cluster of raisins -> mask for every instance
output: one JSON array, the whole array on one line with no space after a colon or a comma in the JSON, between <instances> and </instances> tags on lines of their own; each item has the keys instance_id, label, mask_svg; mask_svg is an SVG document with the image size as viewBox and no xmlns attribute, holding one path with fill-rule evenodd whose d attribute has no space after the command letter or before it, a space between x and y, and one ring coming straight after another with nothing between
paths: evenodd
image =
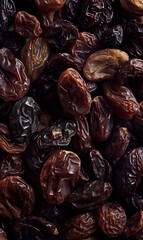
<instances>
[{"instance_id":1,"label":"cluster of raisins","mask_svg":"<svg viewBox=\"0 0 143 240\"><path fill-rule=\"evenodd\" d=\"M0 240L106 240L110 239L121 240L143 240L143 235L143 42L143 0L0 0Z\"/></svg>"}]
</instances>

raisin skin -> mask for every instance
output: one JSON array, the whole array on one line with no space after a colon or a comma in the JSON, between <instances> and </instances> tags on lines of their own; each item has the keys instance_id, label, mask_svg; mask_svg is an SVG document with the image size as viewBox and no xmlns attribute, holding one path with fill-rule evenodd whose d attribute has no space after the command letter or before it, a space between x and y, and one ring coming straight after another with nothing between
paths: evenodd
<instances>
[{"instance_id":1,"label":"raisin skin","mask_svg":"<svg viewBox=\"0 0 143 240\"><path fill-rule=\"evenodd\" d=\"M113 116L112 111L105 98L106 97L100 96L96 96L92 101L90 113L90 127L91 133L93 137L96 141L103 142L107 140L110 136L113 128Z\"/></svg>"},{"instance_id":2,"label":"raisin skin","mask_svg":"<svg viewBox=\"0 0 143 240\"><path fill-rule=\"evenodd\" d=\"M131 135L127 128L118 126L114 129L114 131L111 137L107 143L106 144L105 151L104 153L106 157L112 164L116 164L118 161L124 154L128 146L131 139Z\"/></svg>"},{"instance_id":3,"label":"raisin skin","mask_svg":"<svg viewBox=\"0 0 143 240\"><path fill-rule=\"evenodd\" d=\"M1 208L0 215L3 216L6 212L7 211L9 212L9 216L7 216L10 220L14 219L18 219L22 217L31 215L35 205L35 195L32 187L26 183L23 179L17 176L7 176L7 177L1 180L0 183L1 192L0 195L0 200L1 206L4 205L5 209L5 211Z\"/></svg>"},{"instance_id":4,"label":"raisin skin","mask_svg":"<svg viewBox=\"0 0 143 240\"><path fill-rule=\"evenodd\" d=\"M70 22L66 20L62 20L61 18L61 20L57 20L52 24L48 27L46 34L46 39L49 44L50 45L55 49L59 51L62 51L66 46L69 42L75 40L78 36L78 31L77 27Z\"/></svg>"},{"instance_id":5,"label":"raisin skin","mask_svg":"<svg viewBox=\"0 0 143 240\"><path fill-rule=\"evenodd\" d=\"M82 116L78 115L80 116L76 116L74 117L74 121L76 124L76 135L72 138L72 142L75 150L77 150L75 151L81 153L85 154L83 153L88 153L88 152L91 148L92 146L91 137L90 135L88 121L86 117L84 116Z\"/></svg>"},{"instance_id":6,"label":"raisin skin","mask_svg":"<svg viewBox=\"0 0 143 240\"><path fill-rule=\"evenodd\" d=\"M31 137L33 133L37 130L40 120L40 109L36 102L35 102L33 98L29 97L24 97L15 103L12 108L10 114L9 122L12 133L15 140L16 141L20 143L24 142Z\"/></svg>"},{"instance_id":7,"label":"raisin skin","mask_svg":"<svg viewBox=\"0 0 143 240\"><path fill-rule=\"evenodd\" d=\"M79 177L81 163L79 158L75 153L66 151L65 150L61 150L57 152L56 152L52 155L50 157L46 162L43 167L40 176L40 181L43 192L44 197L48 203L55 204L59 204L63 203L68 194L71 193Z\"/></svg>"},{"instance_id":8,"label":"raisin skin","mask_svg":"<svg viewBox=\"0 0 143 240\"><path fill-rule=\"evenodd\" d=\"M14 15L16 11L15 5L13 1L11 0L1 0L0 3L0 31L5 32L3 31L7 31L9 27L12 22Z\"/></svg>"},{"instance_id":9,"label":"raisin skin","mask_svg":"<svg viewBox=\"0 0 143 240\"><path fill-rule=\"evenodd\" d=\"M116 169L115 176L115 187L117 194L119 198L127 196L133 193L141 182L141 178L143 171L143 149L141 146L140 148L136 148L128 152L119 162Z\"/></svg>"},{"instance_id":10,"label":"raisin skin","mask_svg":"<svg viewBox=\"0 0 143 240\"><path fill-rule=\"evenodd\" d=\"M85 115L90 112L91 96L89 92L83 79L77 71L71 68L69 68L61 74L58 84L58 93L59 95L60 101L65 112L66 112L72 115L78 114Z\"/></svg>"},{"instance_id":11,"label":"raisin skin","mask_svg":"<svg viewBox=\"0 0 143 240\"><path fill-rule=\"evenodd\" d=\"M117 116L126 120L128 120L132 119L132 118L138 110L139 109L139 105L135 97L130 89L126 87L111 81L109 82L105 82L102 87L103 91L105 95L108 100L109 104Z\"/></svg>"},{"instance_id":12,"label":"raisin skin","mask_svg":"<svg viewBox=\"0 0 143 240\"><path fill-rule=\"evenodd\" d=\"M39 8L43 11L48 12L48 11L50 12L54 12L62 8L64 5L66 1L67 0L49 0L51 1L47 0L42 1L44 0L35 0L35 2Z\"/></svg>"},{"instance_id":13,"label":"raisin skin","mask_svg":"<svg viewBox=\"0 0 143 240\"><path fill-rule=\"evenodd\" d=\"M143 139L143 102L140 102L139 106L139 110L137 112L134 116L133 121L133 125L135 129L135 133L140 140L142 141Z\"/></svg>"},{"instance_id":14,"label":"raisin skin","mask_svg":"<svg viewBox=\"0 0 143 240\"><path fill-rule=\"evenodd\" d=\"M121 206L116 204L106 203L98 208L97 213L97 223L98 225L105 234L110 237L116 237L120 235L123 231L126 223L126 215L124 210Z\"/></svg>"},{"instance_id":15,"label":"raisin skin","mask_svg":"<svg viewBox=\"0 0 143 240\"><path fill-rule=\"evenodd\" d=\"M3 49L0 49L0 74L1 78L0 85L0 96L5 102L15 101L23 97L27 92L29 88L30 82L30 81L26 74L25 68L22 62L18 59L14 57L14 56L9 49L5 48L1 48Z\"/></svg>"},{"instance_id":16,"label":"raisin skin","mask_svg":"<svg viewBox=\"0 0 143 240\"><path fill-rule=\"evenodd\" d=\"M40 37L39 38L35 38L28 41L24 46L21 51L21 60L25 66L28 78L32 81L31 82L35 81L39 76L41 74L45 67L45 64L48 58L50 53L50 49L47 43L44 38Z\"/></svg>"},{"instance_id":17,"label":"raisin skin","mask_svg":"<svg viewBox=\"0 0 143 240\"><path fill-rule=\"evenodd\" d=\"M107 201L110 196L112 192L112 187L109 182L104 183L104 182L100 180L96 180L94 181L89 181L86 183L80 186L71 193L67 198L67 202L69 203L70 207L78 211L83 211L83 212L97 209L97 207L103 204Z\"/></svg>"},{"instance_id":18,"label":"raisin skin","mask_svg":"<svg viewBox=\"0 0 143 240\"><path fill-rule=\"evenodd\" d=\"M110 182L112 178L112 168L106 159L105 160L97 149L92 149L94 150L90 151L90 161L91 165L94 178L94 179L98 179L103 181L106 182Z\"/></svg>"},{"instance_id":19,"label":"raisin skin","mask_svg":"<svg viewBox=\"0 0 143 240\"><path fill-rule=\"evenodd\" d=\"M105 48L120 48L122 44L123 40L123 29L121 25L118 25L112 28L109 28L108 30L103 33L102 38L102 44L104 47Z\"/></svg>"},{"instance_id":20,"label":"raisin skin","mask_svg":"<svg viewBox=\"0 0 143 240\"><path fill-rule=\"evenodd\" d=\"M5 232L1 229L0 230L0 239L3 240L7 240L7 236Z\"/></svg>"},{"instance_id":21,"label":"raisin skin","mask_svg":"<svg viewBox=\"0 0 143 240\"><path fill-rule=\"evenodd\" d=\"M127 212L129 216L130 216L136 213L137 212L141 211L143 207L143 200L141 196L136 193L131 194L133 195L128 196L125 200L125 204L124 204L126 212Z\"/></svg>"},{"instance_id":22,"label":"raisin skin","mask_svg":"<svg viewBox=\"0 0 143 240\"><path fill-rule=\"evenodd\" d=\"M25 38L31 38L40 36L42 34L42 30L40 26L40 22L38 20L34 15L30 15L29 13L22 11L20 11L15 14L15 31L20 35Z\"/></svg>"},{"instance_id":23,"label":"raisin skin","mask_svg":"<svg viewBox=\"0 0 143 240\"><path fill-rule=\"evenodd\" d=\"M105 49L97 51L96 52L90 55L85 64L83 68L83 73L86 79L90 81L98 82L106 80L113 79L121 63L125 62L129 60L129 57L127 53L118 49Z\"/></svg>"},{"instance_id":24,"label":"raisin skin","mask_svg":"<svg viewBox=\"0 0 143 240\"><path fill-rule=\"evenodd\" d=\"M79 239L83 238L82 239L89 236L93 233L94 233L97 227L96 224L96 219L94 215L90 212L88 212L86 213L80 214L68 220L65 225L67 230L66 233L66 239L68 240Z\"/></svg>"}]
</instances>

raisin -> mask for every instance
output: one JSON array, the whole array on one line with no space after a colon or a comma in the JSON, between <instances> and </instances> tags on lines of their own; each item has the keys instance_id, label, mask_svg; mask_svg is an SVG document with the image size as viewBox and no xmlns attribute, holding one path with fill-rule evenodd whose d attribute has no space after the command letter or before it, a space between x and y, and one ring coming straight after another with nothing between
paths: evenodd
<instances>
[{"instance_id":1,"label":"raisin","mask_svg":"<svg viewBox=\"0 0 143 240\"><path fill-rule=\"evenodd\" d=\"M123 29L121 25L118 25L112 28L109 28L108 30L103 33L102 38L102 43L105 48L120 48L122 44L123 40Z\"/></svg>"},{"instance_id":2,"label":"raisin","mask_svg":"<svg viewBox=\"0 0 143 240\"><path fill-rule=\"evenodd\" d=\"M105 149L105 155L108 160L112 163L116 164L118 161L124 154L128 146L131 139L131 135L127 128L126 127L122 127L118 126L114 129L114 131L111 137L107 143Z\"/></svg>"},{"instance_id":3,"label":"raisin","mask_svg":"<svg viewBox=\"0 0 143 240\"><path fill-rule=\"evenodd\" d=\"M71 68L69 68L61 74L58 84L58 91L60 100L63 108L65 112L72 114L70 115L79 114L84 115L88 113L89 113L90 109L91 100L91 96L89 92L83 79L77 71Z\"/></svg>"},{"instance_id":4,"label":"raisin","mask_svg":"<svg viewBox=\"0 0 143 240\"><path fill-rule=\"evenodd\" d=\"M36 102L32 98L28 97L24 97L15 103L12 108L10 113L10 117L9 121L12 133L15 140L16 141L20 143L24 142L31 137L31 136L37 129L39 124L40 118L40 109Z\"/></svg>"},{"instance_id":5,"label":"raisin","mask_svg":"<svg viewBox=\"0 0 143 240\"><path fill-rule=\"evenodd\" d=\"M110 203L106 203L98 208L97 213L97 223L101 229L106 235L110 237L114 237L118 236L123 232L126 222L126 215L124 209L119 205Z\"/></svg>"},{"instance_id":6,"label":"raisin","mask_svg":"<svg viewBox=\"0 0 143 240\"><path fill-rule=\"evenodd\" d=\"M14 15L16 11L15 5L13 1L11 0L1 0L0 3L0 31L7 31L13 20Z\"/></svg>"},{"instance_id":7,"label":"raisin","mask_svg":"<svg viewBox=\"0 0 143 240\"><path fill-rule=\"evenodd\" d=\"M65 225L67 230L66 233L66 238L67 240L80 239L84 237L84 238L89 236L93 233L94 233L97 227L96 225L96 221L95 216L90 212L86 212L88 213L85 213L75 216L67 221Z\"/></svg>"},{"instance_id":8,"label":"raisin","mask_svg":"<svg viewBox=\"0 0 143 240\"><path fill-rule=\"evenodd\" d=\"M63 150L59 150L61 151L56 152L52 155L50 157L46 162L43 167L40 176L41 187L42 187L44 197L47 201L48 202L54 204L61 204L65 199L68 195L70 193L71 193L79 177L81 163L79 158L75 153Z\"/></svg>"},{"instance_id":9,"label":"raisin","mask_svg":"<svg viewBox=\"0 0 143 240\"><path fill-rule=\"evenodd\" d=\"M15 18L15 31L20 35L25 38L31 38L40 36L42 34L42 30L40 26L40 23L37 18L33 15L31 15L24 11L20 11L16 13Z\"/></svg>"},{"instance_id":10,"label":"raisin","mask_svg":"<svg viewBox=\"0 0 143 240\"><path fill-rule=\"evenodd\" d=\"M51 1L47 0L42 1L44 0L35 0L35 2L39 8L43 11L49 12L47 11L53 12L51 11L56 11L63 7L66 1L67 0L49 0Z\"/></svg>"},{"instance_id":11,"label":"raisin","mask_svg":"<svg viewBox=\"0 0 143 240\"><path fill-rule=\"evenodd\" d=\"M125 0L120 0L120 3L121 5L125 10L130 12L133 13L141 15L143 14L143 5L142 0L131 0L123 1Z\"/></svg>"},{"instance_id":12,"label":"raisin","mask_svg":"<svg viewBox=\"0 0 143 240\"><path fill-rule=\"evenodd\" d=\"M112 169L110 165L107 160L105 160L97 149L92 149L94 150L90 151L90 158L91 166L94 178L97 179L101 180L105 182L110 182L112 178Z\"/></svg>"},{"instance_id":13,"label":"raisin","mask_svg":"<svg viewBox=\"0 0 143 240\"><path fill-rule=\"evenodd\" d=\"M24 65L23 64L20 60L14 57L14 56L9 49L5 48L1 48L3 49L0 49L0 79L1 77L0 86L0 96L3 100L7 102L11 101L15 101L23 97L27 92L29 88L30 82L26 74Z\"/></svg>"},{"instance_id":14,"label":"raisin","mask_svg":"<svg viewBox=\"0 0 143 240\"><path fill-rule=\"evenodd\" d=\"M122 196L127 196L131 194L135 191L139 184L140 184L143 171L143 149L141 146L140 148L136 148L127 153L119 162L116 169L115 176L115 188L119 198L124 197Z\"/></svg>"},{"instance_id":15,"label":"raisin","mask_svg":"<svg viewBox=\"0 0 143 240\"><path fill-rule=\"evenodd\" d=\"M86 183L80 186L76 189L67 197L67 201L72 208L77 210L80 211L88 211L97 209L97 207L103 204L107 201L110 196L112 192L112 187L109 182L104 183L104 182L100 180L97 180L93 181L89 181Z\"/></svg>"},{"instance_id":16,"label":"raisin","mask_svg":"<svg viewBox=\"0 0 143 240\"><path fill-rule=\"evenodd\" d=\"M107 102L104 96L98 96L94 98L91 105L90 116L90 127L91 133L95 140L100 142L104 142L105 141L110 137L113 127L113 116L112 111Z\"/></svg>"},{"instance_id":17,"label":"raisin","mask_svg":"<svg viewBox=\"0 0 143 240\"><path fill-rule=\"evenodd\" d=\"M140 140L142 141L143 137L143 103L142 101L139 105L140 107L136 114L134 116L133 120L133 124L135 129L135 133Z\"/></svg>"},{"instance_id":18,"label":"raisin","mask_svg":"<svg viewBox=\"0 0 143 240\"><path fill-rule=\"evenodd\" d=\"M64 49L69 42L75 40L78 36L78 30L76 26L75 26L70 22L66 20L62 20L61 18L61 20L57 20L52 24L48 27L46 34L46 39L49 44L50 45L55 49L60 51Z\"/></svg>"},{"instance_id":19,"label":"raisin","mask_svg":"<svg viewBox=\"0 0 143 240\"><path fill-rule=\"evenodd\" d=\"M7 240L7 236L5 232L1 229L0 230L0 239L3 240Z\"/></svg>"},{"instance_id":20,"label":"raisin","mask_svg":"<svg viewBox=\"0 0 143 240\"><path fill-rule=\"evenodd\" d=\"M87 60L83 68L83 72L86 79L90 81L94 81L97 82L114 78L115 74L119 67L121 63L125 62L129 60L129 58L128 54L120 50L116 49L103 49L105 50L100 50L90 55L90 56Z\"/></svg>"},{"instance_id":21,"label":"raisin","mask_svg":"<svg viewBox=\"0 0 143 240\"><path fill-rule=\"evenodd\" d=\"M40 37L39 38L35 38L28 41L24 46L21 51L21 60L25 66L28 78L32 81L35 81L39 76L42 72L44 70L45 64L49 56L50 52L49 46L48 45L44 38Z\"/></svg>"},{"instance_id":22,"label":"raisin","mask_svg":"<svg viewBox=\"0 0 143 240\"><path fill-rule=\"evenodd\" d=\"M138 111L139 107L139 105L135 97L129 88L120 85L111 81L103 84L103 91L108 100L110 105L117 116L126 120L128 120L132 119L133 115Z\"/></svg>"},{"instance_id":23,"label":"raisin","mask_svg":"<svg viewBox=\"0 0 143 240\"><path fill-rule=\"evenodd\" d=\"M136 193L134 193L130 196L128 196L125 200L125 209L129 216L130 216L136 213L137 212L141 211L143 207L143 200L141 196Z\"/></svg>"}]
</instances>

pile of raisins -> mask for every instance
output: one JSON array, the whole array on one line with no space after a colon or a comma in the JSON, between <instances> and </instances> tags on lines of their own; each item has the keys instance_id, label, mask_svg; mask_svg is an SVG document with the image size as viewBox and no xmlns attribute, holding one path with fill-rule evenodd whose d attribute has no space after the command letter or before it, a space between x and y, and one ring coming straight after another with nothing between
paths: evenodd
<instances>
[{"instance_id":1,"label":"pile of raisins","mask_svg":"<svg viewBox=\"0 0 143 240\"><path fill-rule=\"evenodd\" d=\"M0 0L0 240L126 240L143 240L143 0Z\"/></svg>"}]
</instances>

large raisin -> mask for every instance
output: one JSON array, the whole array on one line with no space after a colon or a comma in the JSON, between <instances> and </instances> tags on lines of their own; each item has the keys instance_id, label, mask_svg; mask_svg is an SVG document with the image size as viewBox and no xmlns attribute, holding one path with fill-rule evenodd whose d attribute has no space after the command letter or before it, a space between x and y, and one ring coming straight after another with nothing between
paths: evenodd
<instances>
[{"instance_id":1,"label":"large raisin","mask_svg":"<svg viewBox=\"0 0 143 240\"><path fill-rule=\"evenodd\" d=\"M52 155L50 157L46 162L43 167L41 172L40 177L41 186L43 191L44 197L49 203L56 204L61 204L65 199L68 195L70 193L71 193L79 177L81 163L79 158L75 153L63 150L59 150L61 151L56 152Z\"/></svg>"},{"instance_id":2,"label":"large raisin","mask_svg":"<svg viewBox=\"0 0 143 240\"><path fill-rule=\"evenodd\" d=\"M104 182L100 180L96 180L94 181L89 181L86 183L80 186L76 189L67 197L67 201L70 205L73 208L79 211L86 211L93 210L97 209L97 207L103 204L107 201L110 196L112 192L112 187L109 182L104 183Z\"/></svg>"},{"instance_id":3,"label":"large raisin","mask_svg":"<svg viewBox=\"0 0 143 240\"><path fill-rule=\"evenodd\" d=\"M67 221L65 225L66 227L66 238L67 240L80 239L84 237L84 238L89 236L93 233L94 233L97 227L96 224L96 219L94 215L90 212L85 213L81 214L75 216Z\"/></svg>"},{"instance_id":4,"label":"large raisin","mask_svg":"<svg viewBox=\"0 0 143 240\"><path fill-rule=\"evenodd\" d=\"M45 65L50 53L50 50L48 45L44 38L40 37L39 38L35 38L28 41L24 46L21 51L21 60L25 66L27 74L27 75L31 81L33 81L37 79L44 69Z\"/></svg>"},{"instance_id":5,"label":"large raisin","mask_svg":"<svg viewBox=\"0 0 143 240\"><path fill-rule=\"evenodd\" d=\"M24 216L30 216L34 208L35 202L35 197L34 192L31 186L26 183L23 179L17 176L7 176L7 177L0 181L0 186L1 190L0 195L0 204L1 206L3 205L5 210L4 212L2 208L3 207L0 208L0 215L3 216L7 213L5 212L6 210L9 214L7 217L10 219L18 219Z\"/></svg>"},{"instance_id":6,"label":"large raisin","mask_svg":"<svg viewBox=\"0 0 143 240\"><path fill-rule=\"evenodd\" d=\"M31 38L40 36L42 34L42 30L40 26L40 22L38 20L34 15L30 15L30 14L24 11L20 11L16 13L15 18L15 31L23 37L26 38Z\"/></svg>"},{"instance_id":7,"label":"large raisin","mask_svg":"<svg viewBox=\"0 0 143 240\"><path fill-rule=\"evenodd\" d=\"M64 49L69 42L75 40L78 36L78 31L77 27L70 22L66 20L64 20L60 19L62 20L57 20L52 24L48 27L46 34L46 39L51 46L56 49L61 51L62 50Z\"/></svg>"},{"instance_id":8,"label":"large raisin","mask_svg":"<svg viewBox=\"0 0 143 240\"><path fill-rule=\"evenodd\" d=\"M122 86L114 82L110 81L103 84L103 91L108 100L110 105L117 116L126 120L128 120L132 119L133 115L138 111L139 107L139 105L135 97L130 89L124 86Z\"/></svg>"},{"instance_id":9,"label":"large raisin","mask_svg":"<svg viewBox=\"0 0 143 240\"><path fill-rule=\"evenodd\" d=\"M126 215L124 210L121 206L116 204L106 203L98 208L97 213L97 222L102 231L108 236L111 237L115 237L119 235L123 232L126 222Z\"/></svg>"},{"instance_id":10,"label":"large raisin","mask_svg":"<svg viewBox=\"0 0 143 240\"><path fill-rule=\"evenodd\" d=\"M31 136L37 129L39 124L40 118L40 109L36 102L35 102L33 98L29 97L24 97L15 103L12 108L10 113L10 117L9 122L13 136L15 140L16 141L20 143L24 142L31 137Z\"/></svg>"},{"instance_id":11,"label":"large raisin","mask_svg":"<svg viewBox=\"0 0 143 240\"><path fill-rule=\"evenodd\" d=\"M143 171L143 149L141 146L140 148L136 148L127 153L119 162L116 169L115 176L115 188L119 198L124 197L122 196L127 196L131 194L135 191L139 184L140 184Z\"/></svg>"},{"instance_id":12,"label":"large raisin","mask_svg":"<svg viewBox=\"0 0 143 240\"><path fill-rule=\"evenodd\" d=\"M14 57L14 56L9 49L5 48L1 48L3 49L0 49L0 97L7 102L11 101L15 101L23 97L27 92L29 88L30 82L26 75L25 68L22 62L18 59Z\"/></svg>"},{"instance_id":13,"label":"large raisin","mask_svg":"<svg viewBox=\"0 0 143 240\"><path fill-rule=\"evenodd\" d=\"M91 100L91 96L89 92L83 79L77 71L71 68L69 68L61 74L58 84L58 91L60 100L63 108L65 112L69 113L72 115L79 114L84 115L88 113L89 113L90 109Z\"/></svg>"},{"instance_id":14,"label":"large raisin","mask_svg":"<svg viewBox=\"0 0 143 240\"><path fill-rule=\"evenodd\" d=\"M88 80L97 82L114 78L115 74L119 67L121 63L125 62L129 60L129 58L128 54L120 50L116 49L103 49L105 50L100 50L90 55L90 56L87 60L84 66L83 71L85 78Z\"/></svg>"}]
</instances>

